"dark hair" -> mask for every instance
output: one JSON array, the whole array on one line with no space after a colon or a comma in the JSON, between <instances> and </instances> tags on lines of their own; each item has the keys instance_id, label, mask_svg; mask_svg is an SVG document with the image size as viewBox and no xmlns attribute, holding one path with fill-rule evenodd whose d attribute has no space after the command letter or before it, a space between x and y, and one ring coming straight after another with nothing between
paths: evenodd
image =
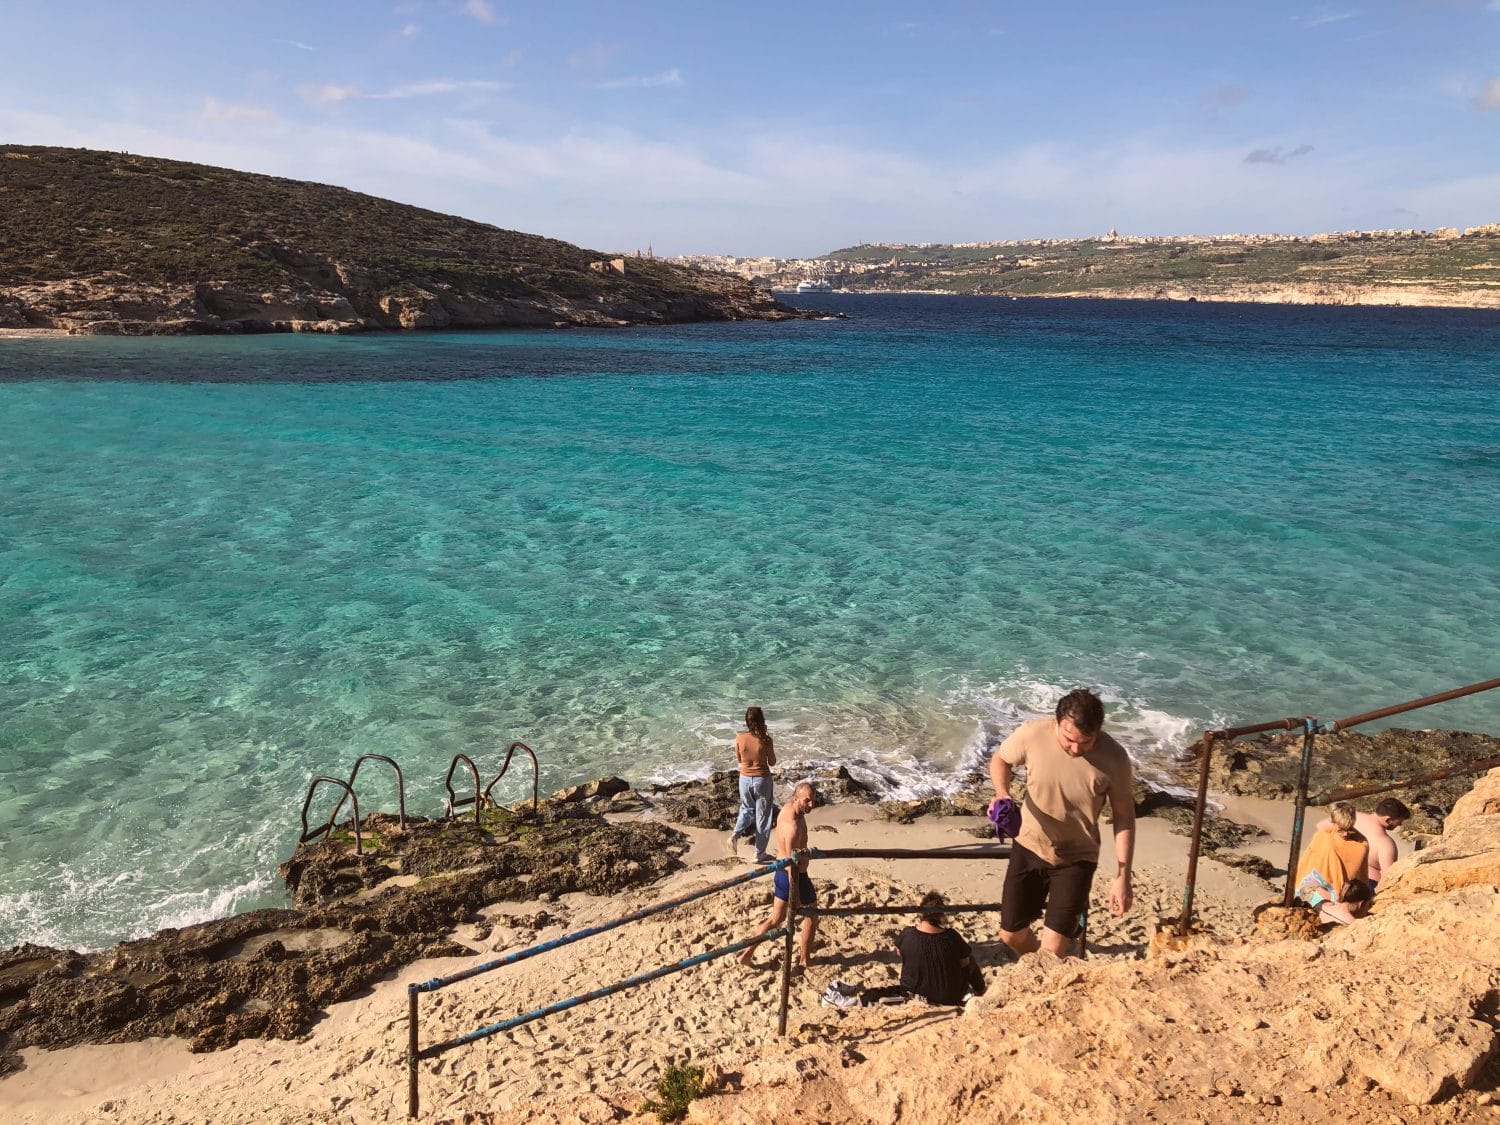
<instances>
[{"instance_id":1,"label":"dark hair","mask_svg":"<svg viewBox=\"0 0 1500 1125\"><path fill-rule=\"evenodd\" d=\"M745 722L747 730L759 739L764 749L768 751L773 750L773 740L768 730L762 709L758 706L750 706L745 712Z\"/></svg>"},{"instance_id":2,"label":"dark hair","mask_svg":"<svg viewBox=\"0 0 1500 1125\"><path fill-rule=\"evenodd\" d=\"M1348 881L1343 892L1342 901L1348 903L1361 903L1369 901L1372 896L1368 882L1355 878Z\"/></svg>"},{"instance_id":3,"label":"dark hair","mask_svg":"<svg viewBox=\"0 0 1500 1125\"><path fill-rule=\"evenodd\" d=\"M939 892L934 890L926 893L920 901L918 912L921 919L931 924L941 926L945 921L945 915L942 909L946 904L946 898Z\"/></svg>"},{"instance_id":4,"label":"dark hair","mask_svg":"<svg viewBox=\"0 0 1500 1125\"><path fill-rule=\"evenodd\" d=\"M1104 718L1103 703L1095 693L1087 689L1080 688L1066 694L1057 703L1055 715L1058 722L1067 719L1071 720L1081 734L1086 736L1095 734L1102 729Z\"/></svg>"},{"instance_id":5,"label":"dark hair","mask_svg":"<svg viewBox=\"0 0 1500 1125\"><path fill-rule=\"evenodd\" d=\"M1376 815L1394 818L1404 821L1410 819L1412 814L1410 809L1398 799L1391 797L1387 797L1378 802L1375 808Z\"/></svg>"}]
</instances>

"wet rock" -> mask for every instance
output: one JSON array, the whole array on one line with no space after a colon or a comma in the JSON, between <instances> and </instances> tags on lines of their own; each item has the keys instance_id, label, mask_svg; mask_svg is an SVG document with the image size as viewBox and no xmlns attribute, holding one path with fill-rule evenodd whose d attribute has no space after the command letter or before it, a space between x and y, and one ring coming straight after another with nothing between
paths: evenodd
<instances>
[{"instance_id":1,"label":"wet rock","mask_svg":"<svg viewBox=\"0 0 1500 1125\"><path fill-rule=\"evenodd\" d=\"M738 771L716 771L705 779L677 783L647 790L652 800L652 806L657 816L672 823L726 831L733 827L739 804Z\"/></svg>"},{"instance_id":2,"label":"wet rock","mask_svg":"<svg viewBox=\"0 0 1500 1125\"><path fill-rule=\"evenodd\" d=\"M563 789L546 799L550 802L568 803L588 800L607 799L631 789L629 783L617 777L610 777L595 780L584 784Z\"/></svg>"}]
</instances>

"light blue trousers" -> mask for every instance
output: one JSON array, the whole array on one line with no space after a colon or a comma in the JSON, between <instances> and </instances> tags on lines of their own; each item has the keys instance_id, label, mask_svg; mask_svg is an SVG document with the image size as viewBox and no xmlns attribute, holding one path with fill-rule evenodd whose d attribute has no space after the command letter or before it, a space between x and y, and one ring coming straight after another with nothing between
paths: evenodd
<instances>
[{"instance_id":1,"label":"light blue trousers","mask_svg":"<svg viewBox=\"0 0 1500 1125\"><path fill-rule=\"evenodd\" d=\"M766 854L775 817L774 790L774 779L770 776L747 776L741 775L739 779L740 807L733 835L749 837L753 833L757 856Z\"/></svg>"}]
</instances>

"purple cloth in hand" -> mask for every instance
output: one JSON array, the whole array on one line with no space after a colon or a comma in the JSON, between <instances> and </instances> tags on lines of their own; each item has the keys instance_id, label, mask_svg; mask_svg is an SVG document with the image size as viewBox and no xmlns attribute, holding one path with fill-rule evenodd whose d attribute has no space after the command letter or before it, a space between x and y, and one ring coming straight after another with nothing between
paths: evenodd
<instances>
[{"instance_id":1,"label":"purple cloth in hand","mask_svg":"<svg viewBox=\"0 0 1500 1125\"><path fill-rule=\"evenodd\" d=\"M1021 810L1011 798L1002 798L992 803L989 812L989 817L999 838L1003 839L1008 838L1015 839L1019 831L1021 823Z\"/></svg>"}]
</instances>

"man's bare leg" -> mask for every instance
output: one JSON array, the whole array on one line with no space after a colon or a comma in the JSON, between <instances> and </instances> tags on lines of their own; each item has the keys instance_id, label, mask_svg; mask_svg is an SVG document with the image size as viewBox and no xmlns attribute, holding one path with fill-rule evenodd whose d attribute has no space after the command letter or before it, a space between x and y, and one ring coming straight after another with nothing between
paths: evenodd
<instances>
[{"instance_id":1,"label":"man's bare leg","mask_svg":"<svg viewBox=\"0 0 1500 1125\"><path fill-rule=\"evenodd\" d=\"M770 930L781 923L786 914L787 904L785 900L774 899L771 913L767 920L758 928L752 936L752 940L758 944L762 936ZM749 966L753 960L754 952L756 945L752 944L740 953L737 958L738 963L744 966ZM809 918L805 921L811 922L815 919Z\"/></svg>"},{"instance_id":2,"label":"man's bare leg","mask_svg":"<svg viewBox=\"0 0 1500 1125\"><path fill-rule=\"evenodd\" d=\"M1074 936L1065 936L1044 925L1040 941L1040 948L1049 952L1060 958L1068 956L1074 951L1075 941Z\"/></svg>"},{"instance_id":3,"label":"man's bare leg","mask_svg":"<svg viewBox=\"0 0 1500 1125\"><path fill-rule=\"evenodd\" d=\"M810 954L817 925L817 918L813 916L804 916L802 923L800 937L800 964L805 968L810 965Z\"/></svg>"},{"instance_id":4,"label":"man's bare leg","mask_svg":"<svg viewBox=\"0 0 1500 1125\"><path fill-rule=\"evenodd\" d=\"M1041 947L1035 933L1028 927L1019 931L1007 931L1002 929L1000 933L1002 940L1019 956L1035 952Z\"/></svg>"}]
</instances>

